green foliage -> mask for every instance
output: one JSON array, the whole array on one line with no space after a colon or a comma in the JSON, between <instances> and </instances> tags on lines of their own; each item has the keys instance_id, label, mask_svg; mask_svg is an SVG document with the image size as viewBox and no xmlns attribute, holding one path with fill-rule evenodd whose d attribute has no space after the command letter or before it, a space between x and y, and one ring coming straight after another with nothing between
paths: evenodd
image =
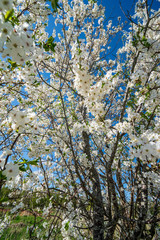
<instances>
[{"instance_id":1,"label":"green foliage","mask_svg":"<svg viewBox=\"0 0 160 240\"><path fill-rule=\"evenodd\" d=\"M3 240L19 240L26 239L24 240L30 239L29 236L29 235L26 231L27 227L32 227L34 223L35 219L34 216L23 216L17 215L19 216L14 217L9 227L8 227L4 230L3 234L0 239ZM37 217L37 225L41 228L42 228L42 224L43 220L42 217Z\"/></svg>"},{"instance_id":2,"label":"green foliage","mask_svg":"<svg viewBox=\"0 0 160 240\"><path fill-rule=\"evenodd\" d=\"M16 24L19 24L19 20L14 14L14 10L12 9L8 11L7 11L5 15L3 14L4 21L7 22L9 21L9 23L10 21L13 26Z\"/></svg>"},{"instance_id":3,"label":"green foliage","mask_svg":"<svg viewBox=\"0 0 160 240\"><path fill-rule=\"evenodd\" d=\"M69 220L65 225L65 230L67 231L69 228Z\"/></svg>"},{"instance_id":4,"label":"green foliage","mask_svg":"<svg viewBox=\"0 0 160 240\"><path fill-rule=\"evenodd\" d=\"M145 47L149 49L150 47L150 43L148 42L146 37L144 36L142 37L139 35L140 31L139 31L135 34L137 35L133 35L132 44L135 48L136 47L138 46L138 43L140 43Z\"/></svg>"},{"instance_id":5,"label":"green foliage","mask_svg":"<svg viewBox=\"0 0 160 240\"><path fill-rule=\"evenodd\" d=\"M49 0L51 3L52 9L53 7L53 12L57 12L59 7L59 9L61 9L58 3L58 0Z\"/></svg>"},{"instance_id":6,"label":"green foliage","mask_svg":"<svg viewBox=\"0 0 160 240\"><path fill-rule=\"evenodd\" d=\"M47 42L43 44L43 47L45 51L47 51L52 50L50 51L55 52L55 49L56 43L54 43L54 39L52 36L48 38Z\"/></svg>"},{"instance_id":7,"label":"green foliage","mask_svg":"<svg viewBox=\"0 0 160 240\"><path fill-rule=\"evenodd\" d=\"M87 0L92 3L97 3L97 0Z\"/></svg>"},{"instance_id":8,"label":"green foliage","mask_svg":"<svg viewBox=\"0 0 160 240\"><path fill-rule=\"evenodd\" d=\"M147 40L145 36L143 36L141 42L147 49L148 47L149 49L150 45Z\"/></svg>"},{"instance_id":9,"label":"green foliage","mask_svg":"<svg viewBox=\"0 0 160 240\"><path fill-rule=\"evenodd\" d=\"M25 172L30 169L30 165L34 166L38 166L38 163L39 159L31 160L29 160L24 158L19 160L21 160L19 163L20 165L19 169L24 172Z\"/></svg>"},{"instance_id":10,"label":"green foliage","mask_svg":"<svg viewBox=\"0 0 160 240\"><path fill-rule=\"evenodd\" d=\"M135 48L137 46L139 41L138 40L135 34L133 37L132 44Z\"/></svg>"},{"instance_id":11,"label":"green foliage","mask_svg":"<svg viewBox=\"0 0 160 240\"><path fill-rule=\"evenodd\" d=\"M44 219L44 218L40 216L36 216L36 218L32 215L27 216L23 216L17 215L16 217L15 215L11 221L11 224L5 229L3 233L0 237L1 240L19 240L40 239L36 237L36 229L35 232L33 228L36 219L36 225L38 228L42 230L41 239L47 239L47 237L45 235L45 230L43 226L43 223L46 222L50 225L50 219ZM63 240L60 228L56 228L58 229L53 229L53 236L56 236L56 240ZM27 228L32 229L33 229L32 235L30 238L29 234L29 231L27 231Z\"/></svg>"},{"instance_id":12,"label":"green foliage","mask_svg":"<svg viewBox=\"0 0 160 240\"><path fill-rule=\"evenodd\" d=\"M13 70L17 67L18 67L17 63L12 61L10 58L6 60L10 63L9 69L10 68L12 70Z\"/></svg>"},{"instance_id":13,"label":"green foliage","mask_svg":"<svg viewBox=\"0 0 160 240\"><path fill-rule=\"evenodd\" d=\"M10 192L10 190L6 187L7 188L2 187L0 191L0 206L1 204L1 203L5 202L9 200L8 195ZM5 178L6 178L6 177L5 176Z\"/></svg>"},{"instance_id":14,"label":"green foliage","mask_svg":"<svg viewBox=\"0 0 160 240\"><path fill-rule=\"evenodd\" d=\"M4 17L5 22L6 22L11 20L14 14L14 10L13 9L8 11L7 11L5 15L3 15Z\"/></svg>"},{"instance_id":15,"label":"green foliage","mask_svg":"<svg viewBox=\"0 0 160 240\"><path fill-rule=\"evenodd\" d=\"M3 175L3 171L0 171L0 181L6 180L6 176Z\"/></svg>"}]
</instances>

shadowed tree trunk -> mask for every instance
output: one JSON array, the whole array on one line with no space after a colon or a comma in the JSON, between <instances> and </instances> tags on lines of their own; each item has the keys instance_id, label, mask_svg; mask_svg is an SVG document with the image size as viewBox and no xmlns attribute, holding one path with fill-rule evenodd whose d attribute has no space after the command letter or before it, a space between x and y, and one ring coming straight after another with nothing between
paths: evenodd
<instances>
[{"instance_id":1,"label":"shadowed tree trunk","mask_svg":"<svg viewBox=\"0 0 160 240\"><path fill-rule=\"evenodd\" d=\"M93 191L92 193L93 197L92 201L93 207L93 240L104 240L104 213L103 200L101 192L101 187L99 177L97 172L94 166L92 166L91 171L91 179L93 183ZM87 156L90 162L92 161L90 151L89 136L84 130L82 134L83 134L84 144L84 152Z\"/></svg>"},{"instance_id":2,"label":"shadowed tree trunk","mask_svg":"<svg viewBox=\"0 0 160 240\"><path fill-rule=\"evenodd\" d=\"M101 193L100 185L98 177L98 173L97 175L95 168L94 170L95 176L95 180L96 180L94 184L93 185L93 197L94 195L93 204L93 239L96 240L104 240L104 216L103 201Z\"/></svg>"}]
</instances>

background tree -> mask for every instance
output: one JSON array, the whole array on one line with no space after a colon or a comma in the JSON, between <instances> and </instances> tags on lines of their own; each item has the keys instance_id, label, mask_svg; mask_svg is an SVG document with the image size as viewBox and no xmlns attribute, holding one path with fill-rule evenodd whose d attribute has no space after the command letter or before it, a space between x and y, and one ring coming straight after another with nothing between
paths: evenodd
<instances>
[{"instance_id":1,"label":"background tree","mask_svg":"<svg viewBox=\"0 0 160 240\"><path fill-rule=\"evenodd\" d=\"M1 187L5 182L10 188L17 187L23 194L18 199L24 202L24 188L40 201L47 198L45 207L38 210L46 217L50 220L46 222L44 239L60 239L58 234L61 230L62 239L88 239L99 240L122 239L153 239L156 233L159 219L159 171L159 154L160 150L159 117L159 11L152 11L152 4L146 0L137 2L134 16L130 18L130 30L122 31L123 25L118 17L116 28L110 19L104 21L104 9L92 0L86 4L78 0L69 3L63 0L54 15L58 28L49 36L45 29L47 22L47 15L51 13L44 2L29 1L25 4L21 1L11 1L7 7L2 8L2 34L4 40L2 46L2 57L6 58L1 63L1 113L1 152ZM111 41L118 33L123 34L124 46L118 50L115 58L111 59L112 46ZM30 240L35 233L38 240L41 232L35 222L34 227L30 233ZM17 177L19 168L23 176Z\"/></svg>"}]
</instances>

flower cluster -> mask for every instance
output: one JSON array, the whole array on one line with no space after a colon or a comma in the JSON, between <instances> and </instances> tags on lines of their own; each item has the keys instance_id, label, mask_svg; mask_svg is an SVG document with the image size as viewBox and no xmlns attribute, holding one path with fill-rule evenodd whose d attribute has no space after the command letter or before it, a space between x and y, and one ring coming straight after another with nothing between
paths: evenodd
<instances>
[{"instance_id":1,"label":"flower cluster","mask_svg":"<svg viewBox=\"0 0 160 240\"><path fill-rule=\"evenodd\" d=\"M5 164L5 161L6 157L11 155L12 154L12 150L6 149L8 150L4 150L2 154L0 156L0 169L3 169Z\"/></svg>"},{"instance_id":2,"label":"flower cluster","mask_svg":"<svg viewBox=\"0 0 160 240\"><path fill-rule=\"evenodd\" d=\"M4 169L3 173L7 178L7 180L11 180L9 179L14 178L19 174L19 165L18 164L14 164L12 162L8 163L5 167L5 171Z\"/></svg>"},{"instance_id":3,"label":"flower cluster","mask_svg":"<svg viewBox=\"0 0 160 240\"><path fill-rule=\"evenodd\" d=\"M5 58L6 57L12 57L12 61L17 63L19 64L23 64L27 61L31 59L31 56L33 57L30 53L34 51L34 44L33 40L32 35L27 32L29 25L26 23L25 23L21 26L20 27L18 26L13 29L11 29L10 23L6 22L8 23L3 24L3 32L4 32L6 27L8 27L4 25L9 25L10 29L9 27L8 33L2 34L4 35L3 42L2 41L3 45L6 39L4 38L7 38L7 40L5 45L5 49L2 50L3 54L1 55Z\"/></svg>"},{"instance_id":4,"label":"flower cluster","mask_svg":"<svg viewBox=\"0 0 160 240\"><path fill-rule=\"evenodd\" d=\"M6 22L2 19L0 19L0 30L1 28L0 35L1 39L0 44L0 52L4 51L3 50L3 48L4 44L9 36L11 36L11 35L13 31L13 27L11 23L10 22Z\"/></svg>"},{"instance_id":5,"label":"flower cluster","mask_svg":"<svg viewBox=\"0 0 160 240\"><path fill-rule=\"evenodd\" d=\"M0 223L0 237L2 235L4 230L5 230L7 226L9 226L11 220L10 216L6 215L5 216L3 220L2 218L2 221Z\"/></svg>"},{"instance_id":6,"label":"flower cluster","mask_svg":"<svg viewBox=\"0 0 160 240\"><path fill-rule=\"evenodd\" d=\"M12 214L16 212L18 210L23 208L24 207L24 203L22 202L18 203L20 204L14 203L17 205L13 208L12 208L11 212Z\"/></svg>"},{"instance_id":7,"label":"flower cluster","mask_svg":"<svg viewBox=\"0 0 160 240\"><path fill-rule=\"evenodd\" d=\"M33 25L38 21L39 25L43 18L46 20L48 15L50 11L46 6L47 6L45 1L38 2L32 1L27 2L23 1L16 1L2 0L0 3L0 35L1 39L0 46L0 52L2 53L2 57L11 59L18 64L23 65L28 61L33 60L36 56L36 51L41 49L35 47L35 38L36 38L34 34L38 32L42 36L40 32L41 31L33 32ZM39 8L41 8L42 14L43 17L39 19L35 17ZM28 10L32 7L32 13L28 18ZM39 27L37 23L37 30ZM24 11L24 15L22 14Z\"/></svg>"},{"instance_id":8,"label":"flower cluster","mask_svg":"<svg viewBox=\"0 0 160 240\"><path fill-rule=\"evenodd\" d=\"M88 68L86 66L85 69L81 70L77 67L75 67L74 70L75 74L75 78L74 85L79 94L80 94L85 97L88 95L89 90L92 83L92 79L88 72Z\"/></svg>"},{"instance_id":9,"label":"flower cluster","mask_svg":"<svg viewBox=\"0 0 160 240\"><path fill-rule=\"evenodd\" d=\"M0 12L4 12L12 9L13 7L13 0L1 0L0 3Z\"/></svg>"},{"instance_id":10,"label":"flower cluster","mask_svg":"<svg viewBox=\"0 0 160 240\"><path fill-rule=\"evenodd\" d=\"M158 159L160 154L160 137L158 134L154 133L155 134L146 132L139 138L133 137L131 141L132 146L130 148L130 153L132 158L137 157L144 161L148 161L151 165L155 163L156 159Z\"/></svg>"},{"instance_id":11,"label":"flower cluster","mask_svg":"<svg viewBox=\"0 0 160 240\"><path fill-rule=\"evenodd\" d=\"M17 131L19 133L23 132L23 131L29 127L33 130L31 131L37 131L38 127L37 126L36 116L35 112L34 112L30 109L29 109L25 111L18 110L16 109L17 110L13 110L9 113L9 117L1 123L1 126L8 127L9 127L8 132Z\"/></svg>"},{"instance_id":12,"label":"flower cluster","mask_svg":"<svg viewBox=\"0 0 160 240\"><path fill-rule=\"evenodd\" d=\"M98 117L102 117L106 114L104 109L105 105L102 101L105 95L107 95L117 84L119 80L116 76L112 76L112 71L108 71L106 75L99 81L93 84L94 80L94 76L92 76L88 73L88 69L87 66L84 70L80 70L78 67L74 67L75 77L74 81L74 85L79 94L80 94L84 97L85 101L85 103L88 109L93 115Z\"/></svg>"}]
</instances>

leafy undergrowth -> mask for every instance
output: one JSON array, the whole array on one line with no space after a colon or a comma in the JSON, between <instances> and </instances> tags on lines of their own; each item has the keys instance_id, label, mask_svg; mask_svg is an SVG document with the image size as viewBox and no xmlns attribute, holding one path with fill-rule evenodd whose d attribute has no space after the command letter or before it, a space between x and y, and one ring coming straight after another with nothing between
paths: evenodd
<instances>
[{"instance_id":1,"label":"leafy undergrowth","mask_svg":"<svg viewBox=\"0 0 160 240\"><path fill-rule=\"evenodd\" d=\"M27 228L32 228L32 227L34 224L35 219L34 216L16 216L12 221L8 228L5 229L3 233L3 234L0 239L3 240L25 240L29 239L29 231L28 233ZM41 228L42 228L43 218L41 217L37 217L36 219L37 225ZM33 238L34 240L34 236L33 234ZM36 237L35 239L37 239Z\"/></svg>"}]
</instances>

